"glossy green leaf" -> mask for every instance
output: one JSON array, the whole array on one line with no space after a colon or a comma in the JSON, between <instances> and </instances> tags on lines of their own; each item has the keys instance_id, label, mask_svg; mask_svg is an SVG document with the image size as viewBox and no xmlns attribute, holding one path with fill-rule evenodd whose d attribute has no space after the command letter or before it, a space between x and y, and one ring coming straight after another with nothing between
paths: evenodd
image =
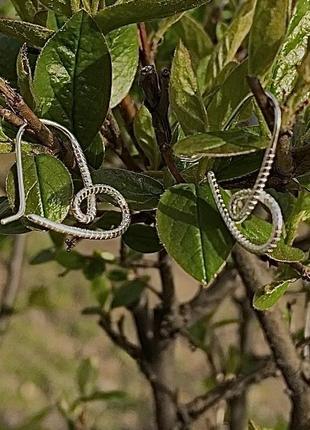
<instances>
[{"instance_id":1,"label":"glossy green leaf","mask_svg":"<svg viewBox=\"0 0 310 430\"><path fill-rule=\"evenodd\" d=\"M114 291L114 295L113 300L111 306L112 308L123 307L128 307L138 302L141 295L146 286L145 280L141 278L141 279L137 278L136 280L130 281L125 282L118 288Z\"/></svg>"},{"instance_id":2,"label":"glossy green leaf","mask_svg":"<svg viewBox=\"0 0 310 430\"><path fill-rule=\"evenodd\" d=\"M56 222L62 222L66 217L68 213L73 193L73 187L71 177L68 171L61 161L52 156L44 154L38 155L23 155L23 161L24 181L26 200L26 209L25 214L36 214L47 218ZM7 180L7 192L11 207L16 207L16 188L13 171L11 171Z\"/></svg>"},{"instance_id":3,"label":"glossy green leaf","mask_svg":"<svg viewBox=\"0 0 310 430\"><path fill-rule=\"evenodd\" d=\"M33 1L31 0L11 0L17 13L21 19L27 21L32 22L33 19L36 13L36 8Z\"/></svg>"},{"instance_id":4,"label":"glossy green leaf","mask_svg":"<svg viewBox=\"0 0 310 430\"><path fill-rule=\"evenodd\" d=\"M249 41L249 73L253 75L263 77L272 65L277 54L281 46L286 33L289 16L289 0L257 0Z\"/></svg>"},{"instance_id":5,"label":"glossy green leaf","mask_svg":"<svg viewBox=\"0 0 310 430\"><path fill-rule=\"evenodd\" d=\"M253 216L242 224L240 226L241 231L254 243L259 244L266 243L270 236L272 231L272 227L270 223L263 220L259 218ZM290 263L291 262L299 262L304 261L306 257L303 251L299 249L288 246L282 238L276 247L268 256L277 261Z\"/></svg>"},{"instance_id":6,"label":"glossy green leaf","mask_svg":"<svg viewBox=\"0 0 310 430\"><path fill-rule=\"evenodd\" d=\"M296 281L296 279L291 279L284 281L276 281L270 284L265 286L260 290L255 293L253 300L253 304L254 308L262 311L267 310L277 303L279 299L283 296L292 283Z\"/></svg>"},{"instance_id":7,"label":"glossy green leaf","mask_svg":"<svg viewBox=\"0 0 310 430\"><path fill-rule=\"evenodd\" d=\"M39 56L36 68L34 82L34 89L37 106L40 115L58 122L70 129L79 140L81 146L85 149L90 145L98 132L105 118L110 103L111 81L111 61L106 42L102 34L91 17L83 10L73 16L47 43Z\"/></svg>"},{"instance_id":8,"label":"glossy green leaf","mask_svg":"<svg viewBox=\"0 0 310 430\"><path fill-rule=\"evenodd\" d=\"M94 172L92 176L94 183L101 183L109 185L116 188L125 198L131 209L138 210L144 209L144 210L156 208L158 204L161 195L164 191L162 184L149 176L121 169L101 169Z\"/></svg>"},{"instance_id":9,"label":"glossy green leaf","mask_svg":"<svg viewBox=\"0 0 310 430\"><path fill-rule=\"evenodd\" d=\"M250 91L246 79L248 72L248 64L246 60L242 63L234 68L225 80L221 84L217 92L213 96L207 108L209 125L210 130L217 130L221 129L240 102ZM217 82L215 80L216 85L217 87Z\"/></svg>"},{"instance_id":10,"label":"glossy green leaf","mask_svg":"<svg viewBox=\"0 0 310 430\"><path fill-rule=\"evenodd\" d=\"M48 40L53 34L53 32L44 27L39 25L26 22L9 19L1 18L0 21L0 32L15 38L22 43L26 43L32 46L37 47L42 47Z\"/></svg>"},{"instance_id":11,"label":"glossy green leaf","mask_svg":"<svg viewBox=\"0 0 310 430\"><path fill-rule=\"evenodd\" d=\"M264 151L260 151L252 154L243 155L230 158L223 158L214 160L213 169L215 171L217 179L221 181L229 180L237 178L241 178L248 175L258 171L262 163Z\"/></svg>"},{"instance_id":12,"label":"glossy green leaf","mask_svg":"<svg viewBox=\"0 0 310 430\"><path fill-rule=\"evenodd\" d=\"M242 129L235 129L223 131L204 133L193 135L179 141L174 147L175 154L179 156L183 155L188 156L203 155L207 155L210 157L229 157L243 154L247 154L258 151L264 148L268 145L268 138L265 138L257 134L257 127L250 127Z\"/></svg>"},{"instance_id":13,"label":"glossy green leaf","mask_svg":"<svg viewBox=\"0 0 310 430\"><path fill-rule=\"evenodd\" d=\"M112 72L113 76L112 85L112 94L111 96L110 107L113 108L121 102L123 98L127 95L133 83L137 71L139 56L139 47L138 42L137 29L135 25L131 25L124 28L116 29L107 35L107 41L112 61Z\"/></svg>"},{"instance_id":14,"label":"glossy green leaf","mask_svg":"<svg viewBox=\"0 0 310 430\"><path fill-rule=\"evenodd\" d=\"M234 242L227 230L215 205L209 185L180 184L173 187L165 192L160 201L157 214L157 225L160 239L168 252L184 270L200 282L207 284L213 279L225 264L228 257L233 246Z\"/></svg>"},{"instance_id":15,"label":"glossy green leaf","mask_svg":"<svg viewBox=\"0 0 310 430\"><path fill-rule=\"evenodd\" d=\"M190 54L181 41L175 53L173 61L171 74L170 89L171 107L179 122L185 134L187 135L195 133L207 131L207 115L198 86L197 78L193 70Z\"/></svg>"},{"instance_id":16,"label":"glossy green leaf","mask_svg":"<svg viewBox=\"0 0 310 430\"><path fill-rule=\"evenodd\" d=\"M292 91L297 74L297 67L301 62L307 50L307 43L309 35L310 21L310 0L297 0L293 16L290 22L286 38L282 47L276 59L273 69L273 73L271 85L272 92L278 97L280 101L283 101L288 94Z\"/></svg>"},{"instance_id":17,"label":"glossy green leaf","mask_svg":"<svg viewBox=\"0 0 310 430\"><path fill-rule=\"evenodd\" d=\"M31 109L34 109L35 105L33 94L32 72L31 69L28 57L27 49L27 45L25 43L21 49L18 56L17 61L17 70L18 86L21 94L23 98L27 104Z\"/></svg>"},{"instance_id":18,"label":"glossy green leaf","mask_svg":"<svg viewBox=\"0 0 310 430\"><path fill-rule=\"evenodd\" d=\"M132 224L123 236L123 240L127 246L136 251L142 253L154 253L158 252L163 248L159 240L157 232L155 228L148 225L140 224Z\"/></svg>"},{"instance_id":19,"label":"glossy green leaf","mask_svg":"<svg viewBox=\"0 0 310 430\"><path fill-rule=\"evenodd\" d=\"M40 2L48 8L55 12L57 14L61 15L70 16L72 13L71 5L71 1L65 0L40 0Z\"/></svg>"},{"instance_id":20,"label":"glossy green leaf","mask_svg":"<svg viewBox=\"0 0 310 430\"><path fill-rule=\"evenodd\" d=\"M249 32L252 24L256 0L249 0L244 2L236 16L228 28L212 54L207 68L206 75L207 88L210 92L214 85L215 79L220 72L229 62L233 61L237 52L243 41Z\"/></svg>"},{"instance_id":21,"label":"glossy green leaf","mask_svg":"<svg viewBox=\"0 0 310 430\"><path fill-rule=\"evenodd\" d=\"M128 24L135 23L168 17L176 14L199 6L206 3L208 0L130 0L128 1L119 3L119 2L112 6L107 7L98 13L96 17L96 21L101 29L105 34L117 28L119 28Z\"/></svg>"},{"instance_id":22,"label":"glossy green leaf","mask_svg":"<svg viewBox=\"0 0 310 430\"><path fill-rule=\"evenodd\" d=\"M157 143L155 134L152 123L152 118L150 113L146 107L142 106L135 117L134 122L134 131L137 142L143 152L147 158L149 163L149 168L152 170L158 170L161 160L161 155Z\"/></svg>"}]
</instances>

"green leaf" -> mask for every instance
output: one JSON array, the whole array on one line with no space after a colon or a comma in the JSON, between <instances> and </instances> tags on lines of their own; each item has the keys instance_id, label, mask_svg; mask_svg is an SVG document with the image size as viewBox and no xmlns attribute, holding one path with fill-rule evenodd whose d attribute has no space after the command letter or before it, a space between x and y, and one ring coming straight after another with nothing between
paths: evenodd
<instances>
[{"instance_id":1,"label":"green leaf","mask_svg":"<svg viewBox=\"0 0 310 430\"><path fill-rule=\"evenodd\" d=\"M253 216L244 222L240 227L241 231L254 243L261 244L266 243L269 238L272 231L272 227L271 224L259 218ZM306 257L303 251L299 249L288 246L282 238L278 244L277 248L272 251L269 255L269 257L277 261L286 262L288 263L293 262L297 262L304 261Z\"/></svg>"},{"instance_id":2,"label":"green leaf","mask_svg":"<svg viewBox=\"0 0 310 430\"><path fill-rule=\"evenodd\" d=\"M123 400L127 398L127 394L126 393L121 391L114 390L112 391L96 391L88 396L81 397L79 400L82 402L103 401L112 401L119 400L119 401Z\"/></svg>"},{"instance_id":3,"label":"green leaf","mask_svg":"<svg viewBox=\"0 0 310 430\"><path fill-rule=\"evenodd\" d=\"M27 21L32 22L32 21L37 11L32 0L12 0L12 2L17 13L21 19Z\"/></svg>"},{"instance_id":4,"label":"green leaf","mask_svg":"<svg viewBox=\"0 0 310 430\"><path fill-rule=\"evenodd\" d=\"M17 61L17 68L18 86L21 94L23 98L27 104L31 109L34 109L35 105L33 94L32 73L28 57L27 46L28 45L24 44L21 49L18 56Z\"/></svg>"},{"instance_id":5,"label":"green leaf","mask_svg":"<svg viewBox=\"0 0 310 430\"><path fill-rule=\"evenodd\" d=\"M162 184L149 176L121 169L101 169L94 172L92 176L94 183L100 183L109 185L117 189L125 198L132 210L143 210L153 209L157 207L161 195L164 191Z\"/></svg>"},{"instance_id":6,"label":"green leaf","mask_svg":"<svg viewBox=\"0 0 310 430\"><path fill-rule=\"evenodd\" d=\"M84 152L88 162L94 169L97 169L101 167L104 160L105 152L105 144L103 138L103 137L100 132L95 136L95 137L88 147L86 148Z\"/></svg>"},{"instance_id":7,"label":"green leaf","mask_svg":"<svg viewBox=\"0 0 310 430\"><path fill-rule=\"evenodd\" d=\"M38 265L53 261L55 257L55 253L54 249L49 248L51 249L46 249L39 252L38 254L31 258L30 263L32 265Z\"/></svg>"},{"instance_id":8,"label":"green leaf","mask_svg":"<svg viewBox=\"0 0 310 430\"><path fill-rule=\"evenodd\" d=\"M103 36L93 20L85 11L81 10L70 19L47 43L39 56L35 72L34 89L37 106L40 115L60 123L70 129L78 139L81 145L85 149L90 145L97 134L104 120L110 103L111 81L111 61L106 42Z\"/></svg>"},{"instance_id":9,"label":"green leaf","mask_svg":"<svg viewBox=\"0 0 310 430\"><path fill-rule=\"evenodd\" d=\"M79 389L79 391L82 396L87 395L87 390L92 389L98 376L98 370L94 363L90 358L87 358L82 360L78 368L77 373L77 381Z\"/></svg>"},{"instance_id":10,"label":"green leaf","mask_svg":"<svg viewBox=\"0 0 310 430\"><path fill-rule=\"evenodd\" d=\"M67 169L60 160L52 156L44 154L36 155L27 155L23 154L23 160L24 184L26 200L26 209L25 214L36 214L47 218L56 222L62 222L67 216L71 203L73 192L73 186L71 177ZM15 176L11 170L7 180L7 192L10 204L12 208L16 207L16 195Z\"/></svg>"},{"instance_id":11,"label":"green leaf","mask_svg":"<svg viewBox=\"0 0 310 430\"><path fill-rule=\"evenodd\" d=\"M161 155L157 143L155 134L152 123L152 118L150 113L146 107L142 106L135 117L134 122L134 131L137 142L140 147L146 156L149 162L149 166L150 170L158 170L161 160Z\"/></svg>"},{"instance_id":12,"label":"green leaf","mask_svg":"<svg viewBox=\"0 0 310 430\"><path fill-rule=\"evenodd\" d=\"M282 102L292 90L297 76L297 67L301 62L304 57L307 50L307 43L309 35L310 21L310 0L297 0L293 16L290 22L287 34L283 46L276 59L273 69L273 75L271 85L271 90L277 97Z\"/></svg>"},{"instance_id":13,"label":"green leaf","mask_svg":"<svg viewBox=\"0 0 310 430\"><path fill-rule=\"evenodd\" d=\"M280 281L276 281L270 284L265 286L260 290L255 293L253 300L253 304L254 308L262 311L270 309L285 293L292 283L296 281L296 279L289 279L291 280Z\"/></svg>"},{"instance_id":14,"label":"green leaf","mask_svg":"<svg viewBox=\"0 0 310 430\"><path fill-rule=\"evenodd\" d=\"M113 108L121 102L128 93L133 83L137 71L139 55L138 57L139 47L136 26L132 25L123 28L114 30L107 35L107 41L112 61L112 73L113 77L112 84L112 92L110 104L110 107Z\"/></svg>"},{"instance_id":15,"label":"green leaf","mask_svg":"<svg viewBox=\"0 0 310 430\"><path fill-rule=\"evenodd\" d=\"M175 53L172 65L170 87L170 96L172 109L178 120L185 134L187 135L199 132L203 132L207 131L207 115L198 86L197 79L193 70L189 51L185 47L181 41Z\"/></svg>"},{"instance_id":16,"label":"green leaf","mask_svg":"<svg viewBox=\"0 0 310 430\"><path fill-rule=\"evenodd\" d=\"M44 27L39 25L26 22L9 19L1 18L0 21L0 32L17 39L22 43L26 43L32 46L40 48L44 45L53 34L53 32Z\"/></svg>"},{"instance_id":17,"label":"green leaf","mask_svg":"<svg viewBox=\"0 0 310 430\"><path fill-rule=\"evenodd\" d=\"M123 307L128 307L136 303L139 299L142 293L146 286L145 280L141 278L141 279L137 278L137 279L130 281L125 282L118 288L114 291L114 295L113 300L111 306L112 308Z\"/></svg>"},{"instance_id":18,"label":"green leaf","mask_svg":"<svg viewBox=\"0 0 310 430\"><path fill-rule=\"evenodd\" d=\"M105 34L115 29L129 24L152 20L160 18L164 18L199 6L205 4L207 0L138 0L129 0L129 1L118 3L112 6L107 7L98 13L95 18L100 28Z\"/></svg>"},{"instance_id":19,"label":"green leaf","mask_svg":"<svg viewBox=\"0 0 310 430\"><path fill-rule=\"evenodd\" d=\"M157 215L157 225L160 239L169 253L184 270L200 282L207 284L213 279L225 264L234 243L234 241L229 234L215 205L209 185L180 184L173 187L167 190L162 197L159 204Z\"/></svg>"},{"instance_id":20,"label":"green leaf","mask_svg":"<svg viewBox=\"0 0 310 430\"><path fill-rule=\"evenodd\" d=\"M244 2L236 16L226 31L213 53L208 64L206 75L207 88L209 92L212 90L216 78L220 72L229 62L233 61L237 52L250 29L252 24L256 0L249 0Z\"/></svg>"},{"instance_id":21,"label":"green leaf","mask_svg":"<svg viewBox=\"0 0 310 430\"><path fill-rule=\"evenodd\" d=\"M41 3L54 12L59 15L71 16L72 12L71 5L71 1L65 0L40 0Z\"/></svg>"},{"instance_id":22,"label":"green leaf","mask_svg":"<svg viewBox=\"0 0 310 430\"><path fill-rule=\"evenodd\" d=\"M232 129L227 131L223 131L204 133L193 135L179 141L174 147L175 154L179 156L183 155L188 156L203 155L207 155L210 157L229 157L238 155L247 154L258 151L265 148L268 144L268 139L257 134L258 127L250 127L242 129Z\"/></svg>"},{"instance_id":23,"label":"green leaf","mask_svg":"<svg viewBox=\"0 0 310 430\"><path fill-rule=\"evenodd\" d=\"M91 286L91 290L96 299L101 306L104 306L110 294L110 290L111 290L110 286L110 282L106 276L102 275L102 276L97 277L92 281Z\"/></svg>"},{"instance_id":24,"label":"green leaf","mask_svg":"<svg viewBox=\"0 0 310 430\"><path fill-rule=\"evenodd\" d=\"M83 272L86 278L87 279L91 281L98 277L102 275L105 270L106 266L106 264L104 260L100 255L95 253L92 257L86 257L84 260Z\"/></svg>"},{"instance_id":25,"label":"green leaf","mask_svg":"<svg viewBox=\"0 0 310 430\"><path fill-rule=\"evenodd\" d=\"M55 254L55 261L57 262L66 269L71 270L79 270L83 268L85 260L83 256L77 252L76 251L72 251L68 252L64 250L58 250Z\"/></svg>"},{"instance_id":26,"label":"green leaf","mask_svg":"<svg viewBox=\"0 0 310 430\"><path fill-rule=\"evenodd\" d=\"M263 77L272 65L277 54L282 44L287 28L289 9L289 0L257 0L249 41L249 73L253 75Z\"/></svg>"},{"instance_id":27,"label":"green leaf","mask_svg":"<svg viewBox=\"0 0 310 430\"><path fill-rule=\"evenodd\" d=\"M154 253L158 252L163 248L159 240L157 232L155 228L148 225L140 224L132 224L123 236L123 239L127 246L136 251L144 254L147 253Z\"/></svg>"},{"instance_id":28,"label":"green leaf","mask_svg":"<svg viewBox=\"0 0 310 430\"><path fill-rule=\"evenodd\" d=\"M1 77L9 81L12 86L17 86L17 80L16 63L20 48L20 43L13 38L5 35L6 34L0 34L0 69ZM0 25L0 33L1 31L1 23Z\"/></svg>"},{"instance_id":29,"label":"green leaf","mask_svg":"<svg viewBox=\"0 0 310 430\"><path fill-rule=\"evenodd\" d=\"M217 130L222 129L224 125L232 113L241 101L249 92L249 88L247 84L246 77L248 73L248 64L246 60L233 70L224 81L218 90L212 98L207 109L210 130Z\"/></svg>"}]
</instances>

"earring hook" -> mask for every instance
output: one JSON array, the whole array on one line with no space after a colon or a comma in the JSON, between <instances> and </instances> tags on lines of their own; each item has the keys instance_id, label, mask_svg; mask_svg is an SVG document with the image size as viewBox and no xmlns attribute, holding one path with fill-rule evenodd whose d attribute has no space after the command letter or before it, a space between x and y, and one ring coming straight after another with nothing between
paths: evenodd
<instances>
[{"instance_id":1,"label":"earring hook","mask_svg":"<svg viewBox=\"0 0 310 430\"><path fill-rule=\"evenodd\" d=\"M104 194L110 196L121 210L122 214L122 220L119 226L111 230L103 231L90 230L54 222L44 217L34 214L29 214L25 217L33 223L47 229L79 238L83 238L93 240L105 240L115 238L123 234L128 228L131 220L129 207L121 193L114 188L103 184L93 184L91 176L85 156L79 143L73 134L65 127L53 121L45 119L40 119L44 124L55 128L61 131L69 140L71 144L75 159L79 168L84 187L74 198L71 207L74 217L82 223L88 224L94 220L97 212L96 203L96 194ZM1 220L1 224L6 224L19 219L25 215L26 206L23 174L21 141L27 125L26 123L19 128L16 138L16 158L19 198L19 209L16 214ZM87 207L86 214L81 211L81 202L87 198Z\"/></svg>"}]
</instances>

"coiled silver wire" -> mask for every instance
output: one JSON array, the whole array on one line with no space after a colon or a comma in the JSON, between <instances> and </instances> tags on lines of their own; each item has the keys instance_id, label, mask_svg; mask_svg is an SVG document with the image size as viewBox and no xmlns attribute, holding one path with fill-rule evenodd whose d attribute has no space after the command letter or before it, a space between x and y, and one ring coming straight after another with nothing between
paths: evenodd
<instances>
[{"instance_id":1,"label":"coiled silver wire","mask_svg":"<svg viewBox=\"0 0 310 430\"><path fill-rule=\"evenodd\" d=\"M281 210L275 199L264 191L276 154L276 149L281 127L281 110L278 101L271 93L267 92L267 96L272 103L274 110L274 127L270 143L266 151L255 183L253 189L240 190L233 195L230 200L227 209L222 196L214 172L208 172L208 181L218 209L229 231L239 244L252 253L263 254L271 252L276 246L281 237L283 225L283 219ZM259 245L253 243L243 235L237 226L248 218L255 208L258 202L260 202L269 209L272 219L272 231L269 240L264 244ZM249 94L238 105L225 125L224 130L228 129L241 108L253 95Z\"/></svg>"},{"instance_id":2,"label":"coiled silver wire","mask_svg":"<svg viewBox=\"0 0 310 430\"><path fill-rule=\"evenodd\" d=\"M75 136L67 129L63 126L53 121L45 119L40 119L44 124L55 128L61 131L70 141L75 159L79 168L84 188L77 193L72 202L71 207L72 212L76 220L84 224L88 224L94 221L97 213L96 198L96 194L104 194L112 198L115 204L120 208L122 215L122 219L120 225L113 229L105 231L98 231L76 227L54 222L36 214L29 214L25 217L33 223L45 229L79 238L94 240L106 240L115 238L122 235L129 227L131 218L128 205L122 194L112 187L101 184L93 184L85 156ZM1 220L1 224L5 225L19 219L25 215L26 204L23 175L21 143L27 124L25 123L19 128L16 138L16 158L19 198L19 208L17 213ZM81 204L86 199L87 203L86 214L81 209Z\"/></svg>"}]
</instances>

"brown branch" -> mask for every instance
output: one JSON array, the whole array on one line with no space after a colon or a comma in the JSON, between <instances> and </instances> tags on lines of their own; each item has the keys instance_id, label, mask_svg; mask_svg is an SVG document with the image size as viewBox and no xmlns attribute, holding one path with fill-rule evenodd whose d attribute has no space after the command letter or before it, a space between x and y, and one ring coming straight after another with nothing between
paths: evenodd
<instances>
[{"instance_id":1,"label":"brown branch","mask_svg":"<svg viewBox=\"0 0 310 430\"><path fill-rule=\"evenodd\" d=\"M289 329L283 320L281 310L275 306L272 311L266 312L255 311L272 352L276 363L281 372L290 391L293 406L291 416L291 430L305 430L310 428L310 390L309 386L305 381L301 361L289 332ZM257 257L249 253L237 245L232 253L242 279L246 287L250 302L251 303L256 290L271 281L271 276L264 265L259 261Z\"/></svg>"},{"instance_id":2,"label":"brown branch","mask_svg":"<svg viewBox=\"0 0 310 430\"><path fill-rule=\"evenodd\" d=\"M137 165L135 161L131 155L122 137L117 123L111 112L107 116L101 130L103 135L107 141L108 144L111 149L121 160L128 169L137 172L141 172L141 168Z\"/></svg>"},{"instance_id":3,"label":"brown branch","mask_svg":"<svg viewBox=\"0 0 310 430\"><path fill-rule=\"evenodd\" d=\"M187 412L187 415L192 422L196 420L209 409L215 405L220 401L226 400L227 401L242 395L243 392L247 390L250 385L258 383L267 378L276 376L276 366L270 358L269 360L263 360L255 370L246 375L242 375L231 381L225 382L203 395L199 396L184 406Z\"/></svg>"},{"instance_id":4,"label":"brown branch","mask_svg":"<svg viewBox=\"0 0 310 430\"><path fill-rule=\"evenodd\" d=\"M19 235L14 238L14 242L12 252L10 258L10 263L8 273L8 279L2 295L0 310L0 335L3 336L7 330L10 322L10 317L14 311L14 306L18 292L21 283L26 241L26 235Z\"/></svg>"},{"instance_id":5,"label":"brown branch","mask_svg":"<svg viewBox=\"0 0 310 430\"><path fill-rule=\"evenodd\" d=\"M140 44L140 59L142 66L154 65L154 55L152 49L152 45L150 40L148 36L146 26L144 22L140 22L142 23L138 23L138 27Z\"/></svg>"},{"instance_id":6,"label":"brown branch","mask_svg":"<svg viewBox=\"0 0 310 430\"><path fill-rule=\"evenodd\" d=\"M46 146L56 152L60 151L59 150L59 145L57 141L54 137L52 132L45 126L28 106L23 99L5 80L0 78L0 94L4 97L7 104L13 112L23 119L23 122L27 122L30 128L35 134L42 145ZM6 113L7 117L16 123L13 125L17 125L17 120L16 116L11 116Z\"/></svg>"},{"instance_id":7,"label":"brown branch","mask_svg":"<svg viewBox=\"0 0 310 430\"><path fill-rule=\"evenodd\" d=\"M170 102L169 101L169 87L170 73L168 69L163 69L159 77L154 66L150 65L142 68L140 75L140 83L143 89L145 96L145 104L152 116L152 121L158 146L162 155L164 161L170 172L175 179L177 183L185 182L175 163L173 152L171 146L171 140L172 136L171 129L169 122L168 114Z\"/></svg>"}]
</instances>

